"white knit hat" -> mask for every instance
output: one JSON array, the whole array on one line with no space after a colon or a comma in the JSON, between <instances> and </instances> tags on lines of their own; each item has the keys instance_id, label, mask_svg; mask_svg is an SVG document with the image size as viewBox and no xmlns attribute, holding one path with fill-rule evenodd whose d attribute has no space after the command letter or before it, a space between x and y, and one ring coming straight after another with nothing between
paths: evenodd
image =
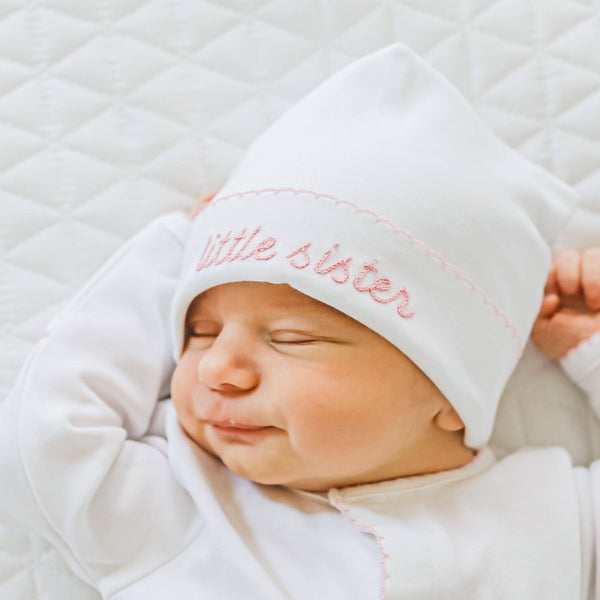
<instances>
[{"instance_id":1,"label":"white knit hat","mask_svg":"<svg viewBox=\"0 0 600 600\"><path fill-rule=\"evenodd\" d=\"M406 46L398 42L359 59L333 75L279 118L251 146L222 189L194 221L183 259L181 278L172 306L174 357L177 362L183 349L185 312L196 295L216 285L238 281L286 283L301 292L342 311L388 340L410 358L437 386L465 422L465 444L475 449L484 446L490 437L498 401L520 357L540 307L551 258L551 244L568 222L579 200L574 190L497 139L453 85Z\"/></svg>"}]
</instances>

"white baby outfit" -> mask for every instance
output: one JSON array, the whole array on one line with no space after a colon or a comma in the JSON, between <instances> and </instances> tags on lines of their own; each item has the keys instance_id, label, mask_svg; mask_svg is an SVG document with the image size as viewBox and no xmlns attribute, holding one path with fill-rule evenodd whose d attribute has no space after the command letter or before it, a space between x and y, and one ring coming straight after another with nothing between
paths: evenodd
<instances>
[{"instance_id":1,"label":"white baby outfit","mask_svg":"<svg viewBox=\"0 0 600 600\"><path fill-rule=\"evenodd\" d=\"M149 224L112 257L53 322L28 358L0 416L0 513L14 524L39 533L57 547L75 572L112 600L187 600L193 598L217 600L375 600L380 599L575 600L600 598L595 586L600 495L600 462L573 469L568 453L562 448L524 449L497 462L488 446L480 450L471 464L445 472L332 490L319 494L256 484L235 475L183 435L171 403L167 398L173 365L166 317L177 282L185 238L192 222L182 213L169 213ZM600 335L596 335L560 363L593 400L600 401Z\"/></svg>"},{"instance_id":2,"label":"white baby outfit","mask_svg":"<svg viewBox=\"0 0 600 600\"><path fill-rule=\"evenodd\" d=\"M576 207L577 195L566 185L495 139L456 89L400 43L374 53L341 70L282 117L255 141L218 196L193 222L180 212L156 219L121 248L63 310L27 358L0 416L0 513L18 526L37 532L56 546L76 573L112 600L383 600L586 600L600 597L595 581L600 499L600 464L574 469L564 448L524 449L498 462L487 445L499 396L520 355L538 311L551 258L550 246ZM185 311L196 294L215 285L243 280L285 283L354 317L403 351L443 392L465 423L465 443L478 451L475 459L461 469L340 489L318 494L256 484L235 475L185 437L167 398L175 361L180 355ZM600 334L560 361L568 373L600 407Z\"/></svg>"}]
</instances>

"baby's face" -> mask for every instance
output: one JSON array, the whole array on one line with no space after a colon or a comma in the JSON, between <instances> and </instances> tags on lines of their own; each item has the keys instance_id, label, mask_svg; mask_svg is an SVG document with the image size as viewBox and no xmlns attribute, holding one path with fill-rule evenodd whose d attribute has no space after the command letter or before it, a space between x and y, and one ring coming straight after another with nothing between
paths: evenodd
<instances>
[{"instance_id":1,"label":"baby's face","mask_svg":"<svg viewBox=\"0 0 600 600\"><path fill-rule=\"evenodd\" d=\"M462 424L444 396L416 365L385 339L348 316L301 293L286 284L236 282L213 287L194 299L186 318L186 346L172 379L171 394L182 428L195 443L219 458L233 473L258 483L277 484L313 491L377 481L439 469L431 466L442 439L462 440ZM229 422L240 427L261 427L253 430L218 427Z\"/></svg>"}]
</instances>

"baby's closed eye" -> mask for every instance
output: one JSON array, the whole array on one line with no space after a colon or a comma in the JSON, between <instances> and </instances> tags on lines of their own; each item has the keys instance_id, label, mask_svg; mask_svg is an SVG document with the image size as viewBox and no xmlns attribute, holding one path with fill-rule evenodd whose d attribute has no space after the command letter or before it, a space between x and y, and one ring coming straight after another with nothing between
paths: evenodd
<instances>
[{"instance_id":1,"label":"baby's closed eye","mask_svg":"<svg viewBox=\"0 0 600 600\"><path fill-rule=\"evenodd\" d=\"M310 336L294 334L289 332L276 332L270 335L270 341L274 343L285 344L297 344L299 345L317 343L315 342L323 341ZM217 337L218 333L207 330L203 330L198 328L190 327L188 331L189 337L198 338L210 338Z\"/></svg>"},{"instance_id":2,"label":"baby's closed eye","mask_svg":"<svg viewBox=\"0 0 600 600\"><path fill-rule=\"evenodd\" d=\"M270 340L274 343L287 344L297 344L299 345L315 343L321 340L309 339L287 339L289 340L274 339Z\"/></svg>"}]
</instances>

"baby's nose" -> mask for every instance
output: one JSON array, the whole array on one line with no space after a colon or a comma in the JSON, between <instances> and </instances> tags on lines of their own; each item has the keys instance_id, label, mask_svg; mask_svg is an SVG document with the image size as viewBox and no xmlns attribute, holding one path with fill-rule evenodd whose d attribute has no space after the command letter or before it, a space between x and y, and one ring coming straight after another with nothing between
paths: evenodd
<instances>
[{"instance_id":1,"label":"baby's nose","mask_svg":"<svg viewBox=\"0 0 600 600\"><path fill-rule=\"evenodd\" d=\"M240 332L232 329L226 331L224 327L220 334L215 337L213 343L203 353L198 364L198 379L210 388L224 392L246 391L255 387L259 381L259 372L256 363L251 355L251 345Z\"/></svg>"}]
</instances>

